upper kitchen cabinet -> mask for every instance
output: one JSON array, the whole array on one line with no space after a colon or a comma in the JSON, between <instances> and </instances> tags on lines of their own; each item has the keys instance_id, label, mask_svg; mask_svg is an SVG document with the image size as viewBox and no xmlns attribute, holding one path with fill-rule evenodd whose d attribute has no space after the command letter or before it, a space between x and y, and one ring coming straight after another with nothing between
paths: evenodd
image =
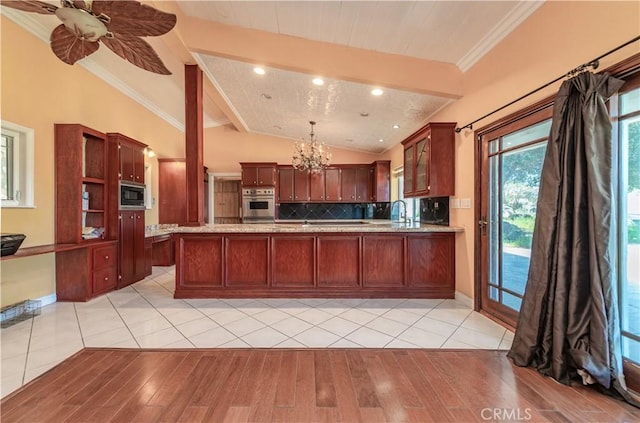
<instances>
[{"instance_id":1,"label":"upper kitchen cabinet","mask_svg":"<svg viewBox=\"0 0 640 423\"><path fill-rule=\"evenodd\" d=\"M296 170L290 166L279 166L278 169L277 199L278 203L285 203L308 202L310 199L310 180L308 172Z\"/></svg>"},{"instance_id":2,"label":"upper kitchen cabinet","mask_svg":"<svg viewBox=\"0 0 640 423\"><path fill-rule=\"evenodd\" d=\"M119 150L119 158L120 168L119 175L121 181L141 184L145 184L144 176L145 170L144 153L146 145L124 135L117 133L108 133L107 135L110 141L117 143Z\"/></svg>"},{"instance_id":3,"label":"upper kitchen cabinet","mask_svg":"<svg viewBox=\"0 0 640 423\"><path fill-rule=\"evenodd\" d=\"M377 161L372 164L372 170L371 175L372 179L371 184L371 200L374 202L390 202L390 160L385 160L383 161Z\"/></svg>"},{"instance_id":4,"label":"upper kitchen cabinet","mask_svg":"<svg viewBox=\"0 0 640 423\"><path fill-rule=\"evenodd\" d=\"M329 167L319 172L310 174L310 201L315 202L338 202L340 199L340 179L341 169L334 167Z\"/></svg>"},{"instance_id":5,"label":"upper kitchen cabinet","mask_svg":"<svg viewBox=\"0 0 640 423\"><path fill-rule=\"evenodd\" d=\"M264 186L273 187L276 185L276 171L277 163L240 163L242 170L242 187L260 187Z\"/></svg>"},{"instance_id":6,"label":"upper kitchen cabinet","mask_svg":"<svg viewBox=\"0 0 640 423\"><path fill-rule=\"evenodd\" d=\"M455 195L454 177L455 171L455 129L456 123L429 123L403 141L404 149L404 197L438 197Z\"/></svg>"},{"instance_id":7,"label":"upper kitchen cabinet","mask_svg":"<svg viewBox=\"0 0 640 423\"><path fill-rule=\"evenodd\" d=\"M368 165L364 165L362 166L346 166L341 168L341 180L340 184L341 190L341 202L353 203L360 202L371 202L371 181L372 167Z\"/></svg>"}]
</instances>

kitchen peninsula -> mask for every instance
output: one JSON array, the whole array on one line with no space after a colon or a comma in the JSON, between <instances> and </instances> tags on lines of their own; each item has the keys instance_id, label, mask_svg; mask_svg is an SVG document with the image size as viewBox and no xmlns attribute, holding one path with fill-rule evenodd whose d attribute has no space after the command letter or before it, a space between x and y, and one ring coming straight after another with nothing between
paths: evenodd
<instances>
[{"instance_id":1,"label":"kitchen peninsula","mask_svg":"<svg viewBox=\"0 0 640 423\"><path fill-rule=\"evenodd\" d=\"M455 235L461 228L420 224L393 223L387 220L335 221L241 225L227 224L175 228L173 235L175 243L176 277L175 298L306 297L373 297L454 298L455 288Z\"/></svg>"}]
</instances>

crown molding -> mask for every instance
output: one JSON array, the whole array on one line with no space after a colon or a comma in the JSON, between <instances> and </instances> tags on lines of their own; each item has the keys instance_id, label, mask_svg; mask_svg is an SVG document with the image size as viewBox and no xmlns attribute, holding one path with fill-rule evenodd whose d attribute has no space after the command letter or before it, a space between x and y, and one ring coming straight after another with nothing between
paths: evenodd
<instances>
[{"instance_id":1,"label":"crown molding","mask_svg":"<svg viewBox=\"0 0 640 423\"><path fill-rule=\"evenodd\" d=\"M459 69L463 72L467 71L496 45L541 6L545 0L537 0L535 1L521 1L502 19L493 27L491 31L470 49L456 64Z\"/></svg>"},{"instance_id":2,"label":"crown molding","mask_svg":"<svg viewBox=\"0 0 640 423\"><path fill-rule=\"evenodd\" d=\"M77 62L78 64L133 100L137 102L162 119L182 132L186 132L184 124L170 115L160 108L154 103L100 65L91 59L87 57ZM38 38L47 44L50 44L50 29L34 18L30 14L6 7L2 7L1 13L12 21ZM223 125L223 123L214 122L213 126Z\"/></svg>"}]
</instances>

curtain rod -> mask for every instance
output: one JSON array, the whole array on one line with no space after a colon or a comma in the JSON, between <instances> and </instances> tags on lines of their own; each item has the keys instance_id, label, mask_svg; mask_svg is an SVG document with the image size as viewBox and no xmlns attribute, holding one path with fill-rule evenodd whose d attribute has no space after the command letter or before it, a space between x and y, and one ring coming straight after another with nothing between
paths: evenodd
<instances>
[{"instance_id":1,"label":"curtain rod","mask_svg":"<svg viewBox=\"0 0 640 423\"><path fill-rule=\"evenodd\" d=\"M638 36L601 55L596 58L577 67L547 83L531 91L501 107L490 112L464 126L455 128L455 132L460 133L464 128L473 129L473 124L474 124L502 110L527 97L566 77L572 77L590 67L594 69L597 69L599 65L599 60L639 40L640 40L640 36Z\"/></svg>"}]
</instances>

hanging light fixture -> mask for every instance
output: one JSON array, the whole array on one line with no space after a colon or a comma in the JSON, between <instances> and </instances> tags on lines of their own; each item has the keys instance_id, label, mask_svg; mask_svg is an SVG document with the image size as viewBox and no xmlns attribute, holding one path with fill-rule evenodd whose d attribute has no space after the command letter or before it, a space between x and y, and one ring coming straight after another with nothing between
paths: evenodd
<instances>
[{"instance_id":1,"label":"hanging light fixture","mask_svg":"<svg viewBox=\"0 0 640 423\"><path fill-rule=\"evenodd\" d=\"M305 170L309 172L316 173L320 172L330 164L331 155L327 147L322 143L318 142L315 136L314 129L315 121L310 121L311 129L310 138L307 142L303 139L295 144L295 150L292 159L293 167L298 170Z\"/></svg>"}]
</instances>

